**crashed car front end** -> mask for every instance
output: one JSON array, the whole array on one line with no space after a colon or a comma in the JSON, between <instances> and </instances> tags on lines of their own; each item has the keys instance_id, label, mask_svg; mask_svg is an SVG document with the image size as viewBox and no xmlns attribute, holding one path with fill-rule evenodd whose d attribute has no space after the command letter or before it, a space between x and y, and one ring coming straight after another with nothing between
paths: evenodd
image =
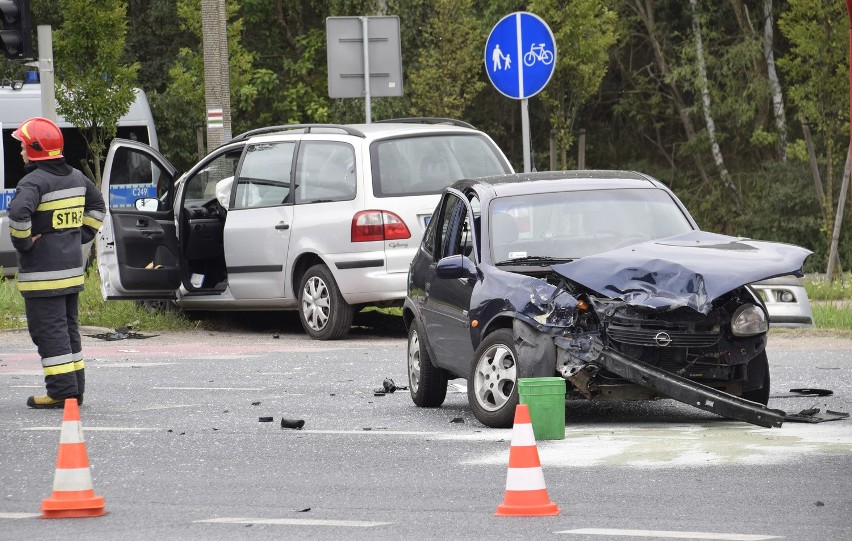
<instances>
[{"instance_id":1,"label":"crashed car front end","mask_svg":"<svg viewBox=\"0 0 852 541\"><path fill-rule=\"evenodd\" d=\"M520 360L530 374L542 374L554 370L569 382L569 397L602 400L627 400L672 398L708 411L767 427L782 425L784 413L740 397L751 397L768 382L765 353L768 318L761 301L746 284L772 276L799 272L809 252L799 247L740 239L696 231L685 235L615 250L552 267L553 273L545 277L522 276L506 298L514 319L513 328Z\"/></svg>"}]
</instances>

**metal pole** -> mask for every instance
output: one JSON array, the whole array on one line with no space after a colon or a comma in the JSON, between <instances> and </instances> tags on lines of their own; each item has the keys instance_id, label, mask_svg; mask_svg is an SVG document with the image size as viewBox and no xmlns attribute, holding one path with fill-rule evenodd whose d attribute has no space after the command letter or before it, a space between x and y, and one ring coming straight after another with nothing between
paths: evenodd
<instances>
[{"instance_id":1,"label":"metal pole","mask_svg":"<svg viewBox=\"0 0 852 541\"><path fill-rule=\"evenodd\" d=\"M829 253L829 257L826 280L829 285L833 280L834 269L839 266L839 258L838 251L840 232L846 197L850 181L850 155L852 155L852 147L851 145L847 154L841 190L838 202Z\"/></svg>"},{"instance_id":2,"label":"metal pole","mask_svg":"<svg viewBox=\"0 0 852 541\"><path fill-rule=\"evenodd\" d=\"M38 25L37 30L39 49L39 74L41 90L41 96L42 116L56 122L57 118L55 96L54 73L54 65L52 47L52 30L50 25Z\"/></svg>"},{"instance_id":3,"label":"metal pole","mask_svg":"<svg viewBox=\"0 0 852 541\"><path fill-rule=\"evenodd\" d=\"M578 151L578 169L583 170L585 169L585 142L586 130L584 129L579 130Z\"/></svg>"},{"instance_id":4,"label":"metal pole","mask_svg":"<svg viewBox=\"0 0 852 541\"><path fill-rule=\"evenodd\" d=\"M528 98L521 99L522 127L523 150L524 172L527 173L531 172L531 157L530 138L529 115Z\"/></svg>"},{"instance_id":5,"label":"metal pole","mask_svg":"<svg viewBox=\"0 0 852 541\"><path fill-rule=\"evenodd\" d=\"M370 90L371 84L370 76L369 53L369 33L368 29L369 21L369 17L359 17L362 24L363 48L364 68L364 76L365 110L366 123L371 123L371 94Z\"/></svg>"}]
</instances>

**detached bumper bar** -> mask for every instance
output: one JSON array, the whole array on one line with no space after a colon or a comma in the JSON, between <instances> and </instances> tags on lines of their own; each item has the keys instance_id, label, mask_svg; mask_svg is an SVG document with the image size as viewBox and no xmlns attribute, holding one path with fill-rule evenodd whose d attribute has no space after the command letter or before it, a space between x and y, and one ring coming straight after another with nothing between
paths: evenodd
<instances>
[{"instance_id":1,"label":"detached bumper bar","mask_svg":"<svg viewBox=\"0 0 852 541\"><path fill-rule=\"evenodd\" d=\"M672 373L661 370L651 365L631 358L611 349L605 348L595 362L610 371L634 383L657 391L685 404L726 417L769 428L782 426L786 413L723 392L687 379Z\"/></svg>"}]
</instances>

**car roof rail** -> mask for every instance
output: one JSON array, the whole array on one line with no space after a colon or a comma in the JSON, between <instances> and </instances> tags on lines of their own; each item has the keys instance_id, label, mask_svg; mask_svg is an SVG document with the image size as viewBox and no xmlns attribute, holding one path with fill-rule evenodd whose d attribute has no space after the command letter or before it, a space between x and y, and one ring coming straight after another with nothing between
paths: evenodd
<instances>
[{"instance_id":1,"label":"car roof rail","mask_svg":"<svg viewBox=\"0 0 852 541\"><path fill-rule=\"evenodd\" d=\"M456 119L440 117L407 117L405 118L400 118L379 120L373 121L376 123L411 123L434 124L447 124L476 130L474 126L466 122Z\"/></svg>"},{"instance_id":2,"label":"car roof rail","mask_svg":"<svg viewBox=\"0 0 852 541\"><path fill-rule=\"evenodd\" d=\"M366 135L361 131L346 125L334 124L311 123L309 124L295 124L271 126L250 130L240 134L232 138L231 142L242 140L255 136L280 132L300 130L304 133L311 133L311 129L337 129L350 135L366 139Z\"/></svg>"}]
</instances>

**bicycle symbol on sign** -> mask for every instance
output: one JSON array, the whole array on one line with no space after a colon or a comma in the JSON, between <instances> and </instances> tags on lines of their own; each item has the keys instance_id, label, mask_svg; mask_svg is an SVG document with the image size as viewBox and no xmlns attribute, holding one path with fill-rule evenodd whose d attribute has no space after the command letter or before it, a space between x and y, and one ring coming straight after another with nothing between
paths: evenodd
<instances>
[{"instance_id":1,"label":"bicycle symbol on sign","mask_svg":"<svg viewBox=\"0 0 852 541\"><path fill-rule=\"evenodd\" d=\"M549 65L554 61L554 56L552 52L545 49L545 43L540 43L539 45L531 44L530 51L524 54L523 61L526 66L533 66L537 61L541 61L544 65Z\"/></svg>"}]
</instances>

